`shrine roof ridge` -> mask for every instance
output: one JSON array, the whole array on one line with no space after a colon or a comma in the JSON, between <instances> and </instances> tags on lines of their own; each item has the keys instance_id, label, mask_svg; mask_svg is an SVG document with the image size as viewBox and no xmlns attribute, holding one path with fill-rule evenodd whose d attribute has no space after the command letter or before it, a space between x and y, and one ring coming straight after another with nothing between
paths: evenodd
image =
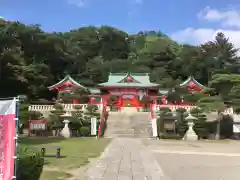
<instances>
[{"instance_id":1,"label":"shrine roof ridge","mask_svg":"<svg viewBox=\"0 0 240 180\"><path fill-rule=\"evenodd\" d=\"M129 75L136 76L149 76L149 73L133 73L129 72L115 73L111 73L110 71L109 75L123 76L125 76L129 74Z\"/></svg>"}]
</instances>

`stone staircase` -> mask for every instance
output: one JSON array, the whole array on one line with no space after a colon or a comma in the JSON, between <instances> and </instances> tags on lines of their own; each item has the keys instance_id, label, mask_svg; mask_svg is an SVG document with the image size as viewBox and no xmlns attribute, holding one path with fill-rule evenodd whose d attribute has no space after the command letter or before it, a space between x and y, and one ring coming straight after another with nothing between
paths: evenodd
<instances>
[{"instance_id":1,"label":"stone staircase","mask_svg":"<svg viewBox=\"0 0 240 180\"><path fill-rule=\"evenodd\" d=\"M152 133L151 120L149 119L150 115L148 112L137 112L136 108L130 107L128 107L121 110L123 111L120 112L111 112L107 121L107 129L104 136L107 137L121 137L144 138L148 138L152 137Z\"/></svg>"}]
</instances>

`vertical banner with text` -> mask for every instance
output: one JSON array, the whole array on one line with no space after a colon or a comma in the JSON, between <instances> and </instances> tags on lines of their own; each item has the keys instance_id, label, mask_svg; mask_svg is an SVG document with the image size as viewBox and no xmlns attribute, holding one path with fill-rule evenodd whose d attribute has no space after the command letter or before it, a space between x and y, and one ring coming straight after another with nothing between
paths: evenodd
<instances>
[{"instance_id":1,"label":"vertical banner with text","mask_svg":"<svg viewBox=\"0 0 240 180\"><path fill-rule=\"evenodd\" d=\"M16 126L16 119L15 121L16 113L16 101L15 99L13 100L0 100L0 180L12 180L14 176L14 166L15 146Z\"/></svg>"}]
</instances>

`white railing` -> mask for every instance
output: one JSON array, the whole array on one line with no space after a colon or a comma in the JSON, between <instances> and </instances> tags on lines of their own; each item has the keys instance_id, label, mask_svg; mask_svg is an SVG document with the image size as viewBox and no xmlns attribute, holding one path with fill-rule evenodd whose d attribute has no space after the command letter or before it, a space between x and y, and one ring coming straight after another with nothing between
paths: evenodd
<instances>
[{"instance_id":1,"label":"white railing","mask_svg":"<svg viewBox=\"0 0 240 180\"><path fill-rule=\"evenodd\" d=\"M185 105L161 105L163 104L159 105L155 104L154 106L153 104L153 111L156 111L154 112L161 110L159 109L165 107L171 109L171 111L175 111L180 108L186 109L188 113L191 109L197 108L197 106Z\"/></svg>"},{"instance_id":2,"label":"white railing","mask_svg":"<svg viewBox=\"0 0 240 180\"><path fill-rule=\"evenodd\" d=\"M53 111L54 109L54 105L30 105L28 109L30 111L38 111L38 112ZM85 110L87 108L88 104L62 104L63 107L65 111L73 111L75 110L74 106L78 105L83 107L82 108L81 110ZM100 111L102 107L101 104L97 104L97 105L99 109Z\"/></svg>"}]
</instances>

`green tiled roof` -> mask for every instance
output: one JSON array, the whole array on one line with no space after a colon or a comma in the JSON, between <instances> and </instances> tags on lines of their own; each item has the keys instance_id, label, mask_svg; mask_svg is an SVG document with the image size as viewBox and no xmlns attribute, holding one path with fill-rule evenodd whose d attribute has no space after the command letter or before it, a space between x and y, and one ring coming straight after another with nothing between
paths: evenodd
<instances>
[{"instance_id":1,"label":"green tiled roof","mask_svg":"<svg viewBox=\"0 0 240 180\"><path fill-rule=\"evenodd\" d=\"M185 80L182 84L181 82L180 86L185 86L189 84L191 82L193 82L197 85L203 88L204 88L204 85L203 85L197 81L194 77L190 76L189 76L187 80Z\"/></svg>"},{"instance_id":2,"label":"green tiled roof","mask_svg":"<svg viewBox=\"0 0 240 180\"><path fill-rule=\"evenodd\" d=\"M58 86L61 86L62 83L69 81L74 85L81 88L86 89L87 89L87 88L80 84L76 81L69 75L66 75L64 79L63 79L57 83L53 85L48 87L48 89L51 89L49 90L53 89Z\"/></svg>"},{"instance_id":3,"label":"green tiled roof","mask_svg":"<svg viewBox=\"0 0 240 180\"><path fill-rule=\"evenodd\" d=\"M159 86L159 85L155 83L151 83L149 78L149 74L147 73L110 73L109 76L108 82L103 83L99 84L99 86L112 87L155 87ZM123 82L123 80L130 76L134 81L132 82Z\"/></svg>"}]
</instances>

